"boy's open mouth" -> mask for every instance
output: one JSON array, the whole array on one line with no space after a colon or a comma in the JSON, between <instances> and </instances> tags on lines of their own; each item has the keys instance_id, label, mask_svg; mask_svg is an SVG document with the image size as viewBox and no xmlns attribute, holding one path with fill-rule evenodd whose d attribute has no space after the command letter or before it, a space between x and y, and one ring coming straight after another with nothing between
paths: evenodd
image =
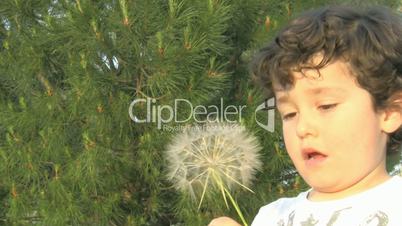
<instances>
[{"instance_id":1,"label":"boy's open mouth","mask_svg":"<svg viewBox=\"0 0 402 226\"><path fill-rule=\"evenodd\" d=\"M313 153L308 154L308 159L313 159L321 157L326 157L320 153L316 152L313 152Z\"/></svg>"},{"instance_id":2,"label":"boy's open mouth","mask_svg":"<svg viewBox=\"0 0 402 226\"><path fill-rule=\"evenodd\" d=\"M306 160L316 160L323 159L327 157L328 156L312 148L307 148L302 150L303 158Z\"/></svg>"}]
</instances>

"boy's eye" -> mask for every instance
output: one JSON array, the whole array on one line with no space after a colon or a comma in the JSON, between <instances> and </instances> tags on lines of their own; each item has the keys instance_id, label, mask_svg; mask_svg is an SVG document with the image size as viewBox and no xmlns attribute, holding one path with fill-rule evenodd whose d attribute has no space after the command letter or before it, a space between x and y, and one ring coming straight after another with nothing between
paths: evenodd
<instances>
[{"instance_id":1,"label":"boy's eye","mask_svg":"<svg viewBox=\"0 0 402 226\"><path fill-rule=\"evenodd\" d=\"M336 102L335 104L326 104L318 106L318 107L320 110L324 110L324 111L332 109L336 107L337 106Z\"/></svg>"},{"instance_id":2,"label":"boy's eye","mask_svg":"<svg viewBox=\"0 0 402 226\"><path fill-rule=\"evenodd\" d=\"M284 122L285 121L288 120L296 116L296 112L291 112L293 113L284 114L282 118Z\"/></svg>"}]
</instances>

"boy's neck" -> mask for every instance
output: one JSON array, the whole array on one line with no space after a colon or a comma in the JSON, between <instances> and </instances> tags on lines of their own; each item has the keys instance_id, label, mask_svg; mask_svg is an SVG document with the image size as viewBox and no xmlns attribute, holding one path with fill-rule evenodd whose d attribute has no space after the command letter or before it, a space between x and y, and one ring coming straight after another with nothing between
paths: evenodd
<instances>
[{"instance_id":1,"label":"boy's neck","mask_svg":"<svg viewBox=\"0 0 402 226\"><path fill-rule=\"evenodd\" d=\"M326 201L340 199L348 197L365 191L378 185L383 183L392 177L386 172L385 167L382 169L384 170L378 169L378 172L373 172L365 177L361 180L354 184L342 190L338 191L330 192L320 191L313 188L309 193L307 198L311 201Z\"/></svg>"}]
</instances>

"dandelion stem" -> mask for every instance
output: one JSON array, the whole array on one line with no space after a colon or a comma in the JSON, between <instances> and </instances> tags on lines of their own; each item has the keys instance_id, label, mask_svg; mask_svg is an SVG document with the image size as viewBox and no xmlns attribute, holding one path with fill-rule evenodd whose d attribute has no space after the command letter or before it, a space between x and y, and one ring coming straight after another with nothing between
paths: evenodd
<instances>
[{"instance_id":1,"label":"dandelion stem","mask_svg":"<svg viewBox=\"0 0 402 226\"><path fill-rule=\"evenodd\" d=\"M198 206L198 210L200 209L202 202L204 198L204 196L206 192L207 187L209 180L210 171L208 171L208 173L206 177L204 186L200 201L199 205Z\"/></svg>"},{"instance_id":2,"label":"dandelion stem","mask_svg":"<svg viewBox=\"0 0 402 226\"><path fill-rule=\"evenodd\" d=\"M221 190L222 194L223 197L226 205L228 207L227 199L226 198L226 194L227 194L238 215L240 218L244 226L248 226L247 222L246 222L242 213L237 203L234 199L230 193L225 187L220 177L213 172L213 176L215 181L219 186Z\"/></svg>"},{"instance_id":3,"label":"dandelion stem","mask_svg":"<svg viewBox=\"0 0 402 226\"><path fill-rule=\"evenodd\" d=\"M226 195L225 195L223 183L220 177L213 172L213 176L216 184L218 184L218 186L220 189L220 190L222 193L223 198L227 208L229 208L228 201L227 203Z\"/></svg>"},{"instance_id":4,"label":"dandelion stem","mask_svg":"<svg viewBox=\"0 0 402 226\"><path fill-rule=\"evenodd\" d=\"M236 210L236 211L238 214L241 220L244 225L244 226L248 226L247 222L246 222L242 213L237 203L233 198L230 193L225 187L224 189Z\"/></svg>"}]
</instances>

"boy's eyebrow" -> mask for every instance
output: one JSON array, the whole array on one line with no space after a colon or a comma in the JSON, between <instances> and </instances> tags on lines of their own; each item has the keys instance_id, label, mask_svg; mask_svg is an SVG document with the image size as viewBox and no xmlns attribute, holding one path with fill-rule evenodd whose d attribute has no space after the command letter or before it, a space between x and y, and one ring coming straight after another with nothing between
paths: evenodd
<instances>
[{"instance_id":1,"label":"boy's eyebrow","mask_svg":"<svg viewBox=\"0 0 402 226\"><path fill-rule=\"evenodd\" d=\"M330 93L341 94L345 93L346 90L342 88L338 87L319 87L315 88L308 90L308 93L310 93L314 95L316 95L324 93Z\"/></svg>"},{"instance_id":2,"label":"boy's eyebrow","mask_svg":"<svg viewBox=\"0 0 402 226\"><path fill-rule=\"evenodd\" d=\"M288 95L284 95L278 98L277 97L275 98L276 106L277 106L284 103L289 102L289 97Z\"/></svg>"},{"instance_id":3,"label":"boy's eyebrow","mask_svg":"<svg viewBox=\"0 0 402 226\"><path fill-rule=\"evenodd\" d=\"M307 95L314 96L321 95L319 94L332 93L344 96L346 90L338 87L319 87L310 89L307 91ZM278 98L276 98L276 102L279 106L279 104L289 102L289 95L283 95Z\"/></svg>"}]
</instances>

